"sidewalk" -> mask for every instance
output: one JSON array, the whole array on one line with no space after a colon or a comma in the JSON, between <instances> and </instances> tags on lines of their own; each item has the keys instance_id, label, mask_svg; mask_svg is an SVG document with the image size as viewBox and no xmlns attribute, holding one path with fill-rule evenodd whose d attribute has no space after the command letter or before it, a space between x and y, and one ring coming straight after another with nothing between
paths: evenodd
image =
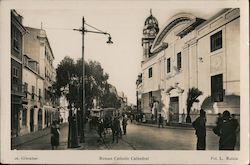
<instances>
[{"instance_id":1,"label":"sidewalk","mask_svg":"<svg viewBox=\"0 0 250 165\"><path fill-rule=\"evenodd\" d=\"M112 133L110 129L107 135L101 139L98 134L96 129L89 130L88 124L86 124L85 127L85 143L80 143L78 148L70 148L68 149L81 150L133 150L134 148L127 142L123 139L120 139L119 137L118 143L114 142L113 144L112 141Z\"/></svg>"},{"instance_id":2,"label":"sidewalk","mask_svg":"<svg viewBox=\"0 0 250 165\"><path fill-rule=\"evenodd\" d=\"M40 138L45 137L43 136L48 136L50 133L50 127L48 127L44 128L45 129L39 131L33 132L30 133L25 135L12 138L11 139L11 148L14 149L12 148L17 148L17 147L26 143L28 143ZM64 123L59 126L62 127L60 128L67 127L68 123Z\"/></svg>"},{"instance_id":3,"label":"sidewalk","mask_svg":"<svg viewBox=\"0 0 250 165\"><path fill-rule=\"evenodd\" d=\"M98 150L103 148L102 143L98 140L100 139L98 134L96 130L95 129L89 130L88 125L87 123L85 126L84 132L85 142L83 143L79 143L79 147L75 148L68 148L70 151L70 149L75 150Z\"/></svg>"},{"instance_id":4,"label":"sidewalk","mask_svg":"<svg viewBox=\"0 0 250 165\"><path fill-rule=\"evenodd\" d=\"M191 123L172 123L169 125L164 125L163 129L164 128L173 129L183 129L192 130L194 129ZM158 124L144 123L133 121L134 122L138 125L153 127L157 127L158 129ZM213 127L214 126L206 126L207 130L211 131Z\"/></svg>"}]
</instances>

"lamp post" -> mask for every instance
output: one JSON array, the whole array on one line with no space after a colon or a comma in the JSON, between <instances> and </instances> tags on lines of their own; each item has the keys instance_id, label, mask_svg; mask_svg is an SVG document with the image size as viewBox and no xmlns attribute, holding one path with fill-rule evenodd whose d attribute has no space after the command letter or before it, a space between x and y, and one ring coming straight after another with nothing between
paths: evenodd
<instances>
[{"instance_id":1,"label":"lamp post","mask_svg":"<svg viewBox=\"0 0 250 165\"><path fill-rule=\"evenodd\" d=\"M85 142L84 131L84 124L86 111L85 102L85 71L84 54L84 37L85 33L94 33L99 34L108 35L108 41L105 43L110 44L112 44L113 43L111 39L112 39L110 34L106 32L104 32L92 26L85 23L85 20L83 16L82 21L82 28L80 29L74 29L72 30L79 31L82 33L82 72L83 70L82 77L82 108L80 125L80 142L83 143ZM85 29L85 24L92 28L93 28L98 31L90 31Z\"/></svg>"}]
</instances>

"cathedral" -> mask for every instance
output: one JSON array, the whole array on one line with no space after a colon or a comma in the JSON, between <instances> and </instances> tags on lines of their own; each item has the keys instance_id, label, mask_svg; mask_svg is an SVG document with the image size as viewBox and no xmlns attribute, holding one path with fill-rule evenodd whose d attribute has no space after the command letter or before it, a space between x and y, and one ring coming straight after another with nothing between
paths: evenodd
<instances>
[{"instance_id":1,"label":"cathedral","mask_svg":"<svg viewBox=\"0 0 250 165\"><path fill-rule=\"evenodd\" d=\"M157 121L158 116L161 114L167 123L185 123L188 115L192 121L199 115L199 109L204 109L207 113L207 123L212 125L216 123L217 114L227 110L234 114L239 118L240 112L240 11L237 7L232 9L224 9L206 20L190 13L179 13L167 20L165 26L160 28L157 20L150 10L150 15L145 21L143 31L142 44L143 52L141 64L141 73L138 77L137 82L137 98L138 108L145 116L147 121ZM191 97L196 97L188 108Z\"/></svg>"}]
</instances>

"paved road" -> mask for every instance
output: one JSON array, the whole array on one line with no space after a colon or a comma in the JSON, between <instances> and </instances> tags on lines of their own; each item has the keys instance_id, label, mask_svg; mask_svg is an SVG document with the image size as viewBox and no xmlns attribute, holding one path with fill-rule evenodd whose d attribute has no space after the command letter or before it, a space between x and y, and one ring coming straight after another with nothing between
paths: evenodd
<instances>
[{"instance_id":1,"label":"paved road","mask_svg":"<svg viewBox=\"0 0 250 165\"><path fill-rule=\"evenodd\" d=\"M86 134L85 137L86 143L82 144L81 147L77 148L79 150L196 150L196 138L194 130L191 128L178 128L174 127L160 128L134 124L129 123L127 127L127 135L123 135L119 142L112 143L111 137L111 133L107 135L104 139L104 144L102 143L95 130L93 130L90 132L86 130ZM16 149L27 150L31 149L42 150L51 150L50 141L50 133L27 143L25 143L17 147ZM218 150L218 143L219 139L213 132L208 130L207 133L207 150ZM61 128L60 145L58 149L67 149L67 145L68 129L67 125ZM235 148L239 150L239 145Z\"/></svg>"},{"instance_id":2,"label":"paved road","mask_svg":"<svg viewBox=\"0 0 250 165\"><path fill-rule=\"evenodd\" d=\"M107 135L105 142L106 147L103 149L118 150L196 150L196 137L194 129L190 128L170 127L165 128L149 127L149 126L133 124L129 123L127 127L127 135L123 135L119 140L118 144L116 143L112 143L111 139L111 135ZM212 132L210 128L207 131L207 136L206 141L207 145L206 150L218 150L219 137ZM238 144L235 149L239 149L239 144Z\"/></svg>"},{"instance_id":3,"label":"paved road","mask_svg":"<svg viewBox=\"0 0 250 165\"><path fill-rule=\"evenodd\" d=\"M150 127L141 125L129 124L127 129L128 133L123 139L125 141L134 147L135 149L140 150L195 150L196 148L196 139L195 132L193 129L187 128L176 128L172 127L164 128ZM218 139L211 131L207 131L207 149L210 150L217 150Z\"/></svg>"}]
</instances>

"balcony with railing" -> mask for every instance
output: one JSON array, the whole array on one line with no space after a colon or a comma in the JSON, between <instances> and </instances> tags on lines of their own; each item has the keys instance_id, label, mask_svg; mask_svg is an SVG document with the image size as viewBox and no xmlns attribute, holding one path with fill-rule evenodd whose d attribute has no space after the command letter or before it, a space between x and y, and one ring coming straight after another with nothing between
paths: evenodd
<instances>
[{"instance_id":1,"label":"balcony with railing","mask_svg":"<svg viewBox=\"0 0 250 165\"><path fill-rule=\"evenodd\" d=\"M24 86L23 84L19 83L12 83L11 86L11 94L13 95L22 96L20 97L25 97Z\"/></svg>"}]
</instances>

